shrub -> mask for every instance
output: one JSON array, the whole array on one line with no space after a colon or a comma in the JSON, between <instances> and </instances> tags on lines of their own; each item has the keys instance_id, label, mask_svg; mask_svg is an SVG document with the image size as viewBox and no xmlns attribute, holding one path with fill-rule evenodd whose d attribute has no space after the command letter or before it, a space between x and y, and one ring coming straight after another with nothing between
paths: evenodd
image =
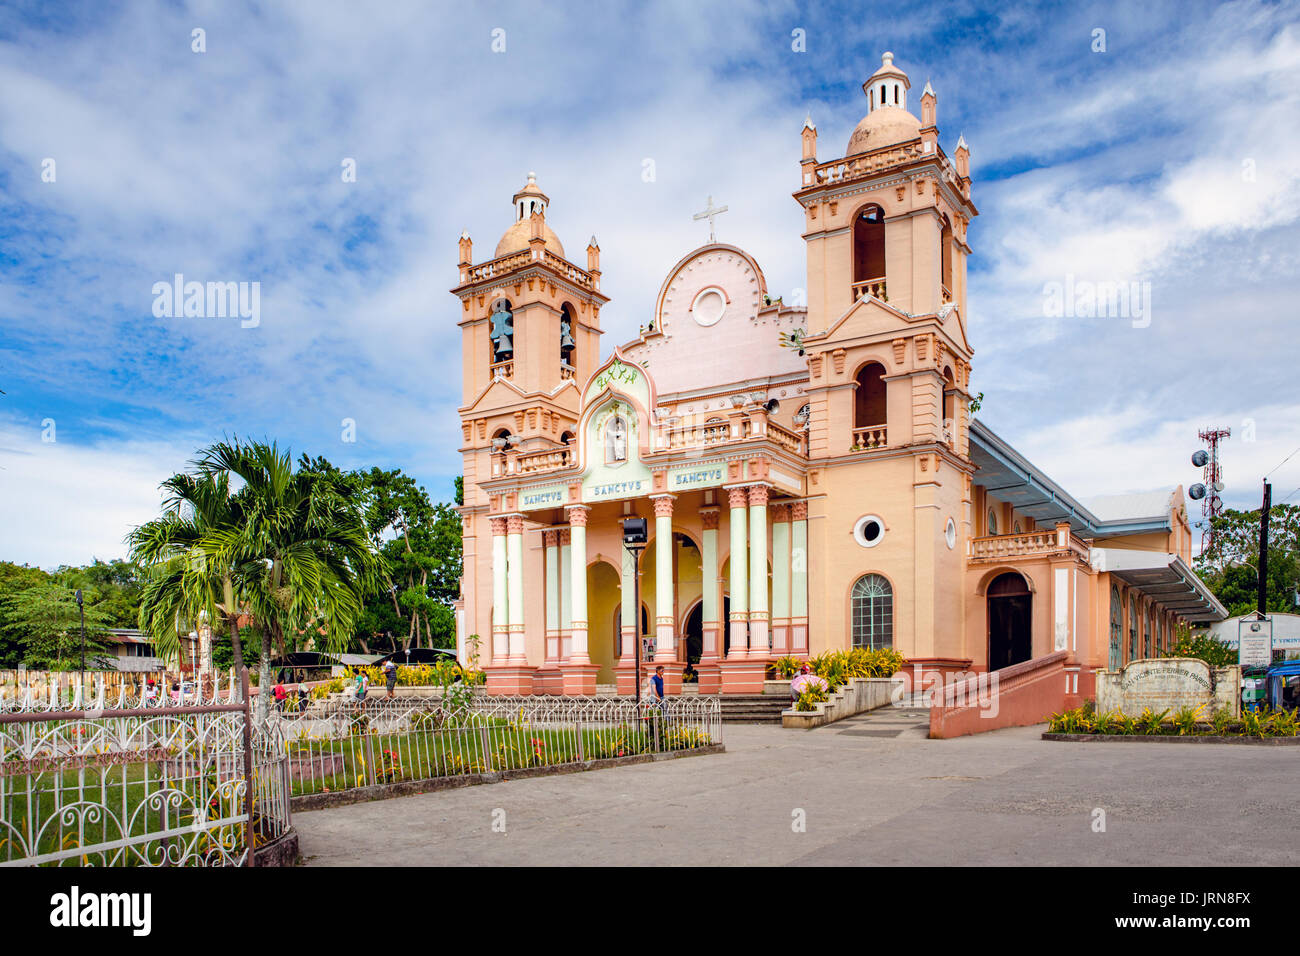
<instances>
[{"instance_id":1,"label":"shrub","mask_svg":"<svg viewBox=\"0 0 1300 956\"><path fill-rule=\"evenodd\" d=\"M1184 635L1178 638L1173 647L1163 653L1165 657L1181 657L1196 658L1204 661L1211 666L1225 666L1237 663L1237 650L1205 633L1197 635Z\"/></svg>"},{"instance_id":2,"label":"shrub","mask_svg":"<svg viewBox=\"0 0 1300 956\"><path fill-rule=\"evenodd\" d=\"M795 710L803 712L814 711L818 703L822 703L829 699L829 691L815 684L811 684L797 696Z\"/></svg>"},{"instance_id":3,"label":"shrub","mask_svg":"<svg viewBox=\"0 0 1300 956\"><path fill-rule=\"evenodd\" d=\"M772 662L769 666L769 670L774 674L776 678L789 680L794 677L802 667L803 661L791 655L785 655Z\"/></svg>"},{"instance_id":4,"label":"shrub","mask_svg":"<svg viewBox=\"0 0 1300 956\"><path fill-rule=\"evenodd\" d=\"M877 649L855 648L845 651L829 651L812 658L808 661L813 673L826 679L832 687L841 687L853 678L876 678L889 677L901 670L907 661L902 654L891 648Z\"/></svg>"}]
</instances>

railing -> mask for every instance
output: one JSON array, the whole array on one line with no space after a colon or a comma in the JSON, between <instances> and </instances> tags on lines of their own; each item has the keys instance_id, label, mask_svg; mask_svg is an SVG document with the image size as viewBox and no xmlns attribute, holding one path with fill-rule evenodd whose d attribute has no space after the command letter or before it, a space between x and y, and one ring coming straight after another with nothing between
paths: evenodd
<instances>
[{"instance_id":1,"label":"railing","mask_svg":"<svg viewBox=\"0 0 1300 956\"><path fill-rule=\"evenodd\" d=\"M722 444L732 440L731 427L728 422L711 422L713 423L693 424L670 428L666 435L666 445L669 450Z\"/></svg>"},{"instance_id":2,"label":"railing","mask_svg":"<svg viewBox=\"0 0 1300 956\"><path fill-rule=\"evenodd\" d=\"M576 368L567 364L562 364L560 371L562 381L574 379L576 375Z\"/></svg>"},{"instance_id":3,"label":"railing","mask_svg":"<svg viewBox=\"0 0 1300 956\"><path fill-rule=\"evenodd\" d=\"M877 277L852 283L852 300L856 301L868 294L883 301L888 301L887 286L885 277Z\"/></svg>"},{"instance_id":4,"label":"railing","mask_svg":"<svg viewBox=\"0 0 1300 956\"><path fill-rule=\"evenodd\" d=\"M769 420L767 424L767 436L773 443L786 450L798 455L804 454L803 435Z\"/></svg>"},{"instance_id":5,"label":"railing","mask_svg":"<svg viewBox=\"0 0 1300 956\"><path fill-rule=\"evenodd\" d=\"M494 363L490 366L490 373L493 378L513 378L513 360L507 360L502 362Z\"/></svg>"},{"instance_id":6,"label":"railing","mask_svg":"<svg viewBox=\"0 0 1300 956\"><path fill-rule=\"evenodd\" d=\"M550 268L558 272L574 284L587 289L595 289L595 282L592 274L576 266L548 250L544 250L543 263Z\"/></svg>"},{"instance_id":7,"label":"railing","mask_svg":"<svg viewBox=\"0 0 1300 956\"><path fill-rule=\"evenodd\" d=\"M942 439L944 443L953 448L956 447L955 442L956 432L954 419L949 418L943 419L943 428Z\"/></svg>"},{"instance_id":8,"label":"railing","mask_svg":"<svg viewBox=\"0 0 1300 956\"><path fill-rule=\"evenodd\" d=\"M298 714L275 714L272 719L288 745L288 777L295 796L463 775L567 765L599 759L698 749L721 742L721 708L717 697L680 697L639 705L631 699L527 696L493 697L467 694L418 698L381 698L359 705L348 698L317 703Z\"/></svg>"},{"instance_id":9,"label":"railing","mask_svg":"<svg viewBox=\"0 0 1300 956\"><path fill-rule=\"evenodd\" d=\"M139 697L123 708L82 710L49 708L0 712L0 866L64 865L127 866L235 866L247 864L250 848L285 835L290 826L287 766L283 742L275 726L256 724L244 702L183 707L159 706Z\"/></svg>"},{"instance_id":10,"label":"railing","mask_svg":"<svg viewBox=\"0 0 1300 956\"><path fill-rule=\"evenodd\" d=\"M857 451L877 449L887 446L887 426L883 424L853 429L853 446L851 450Z\"/></svg>"},{"instance_id":11,"label":"railing","mask_svg":"<svg viewBox=\"0 0 1300 956\"><path fill-rule=\"evenodd\" d=\"M941 295L943 303L951 303L953 299L952 293L946 285L941 284Z\"/></svg>"},{"instance_id":12,"label":"railing","mask_svg":"<svg viewBox=\"0 0 1300 956\"><path fill-rule=\"evenodd\" d=\"M806 183L805 185L838 183L850 181L896 164L910 161L922 157L924 153L920 142L901 146L892 146L821 164L814 167L813 175L814 183Z\"/></svg>"},{"instance_id":13,"label":"railing","mask_svg":"<svg viewBox=\"0 0 1300 956\"><path fill-rule=\"evenodd\" d=\"M1064 709L1068 681L1065 668L1070 653L1062 650L989 673L975 674L946 685L930 709L930 738L950 738L1008 727L1030 725L1047 720L1053 712Z\"/></svg>"},{"instance_id":14,"label":"railing","mask_svg":"<svg viewBox=\"0 0 1300 956\"><path fill-rule=\"evenodd\" d=\"M1069 551L1086 560L1089 555L1089 546L1072 533L1068 533L1065 542L1061 541L1056 528L1045 528L1016 534L994 535L971 538L969 559L974 561L1001 560L1018 557L1047 555Z\"/></svg>"},{"instance_id":15,"label":"railing","mask_svg":"<svg viewBox=\"0 0 1300 956\"><path fill-rule=\"evenodd\" d=\"M570 467L574 463L573 450L568 447L564 448L545 450L520 454L515 458L515 472L519 474L534 474L564 469Z\"/></svg>"},{"instance_id":16,"label":"railing","mask_svg":"<svg viewBox=\"0 0 1300 956\"><path fill-rule=\"evenodd\" d=\"M499 277L528 264L531 260L531 251L525 250L506 255L470 268L468 272L468 282L475 282Z\"/></svg>"},{"instance_id":17,"label":"railing","mask_svg":"<svg viewBox=\"0 0 1300 956\"><path fill-rule=\"evenodd\" d=\"M471 266L467 271L467 284L499 278L534 262L531 249L514 252L475 266ZM549 250L544 250L540 263L559 273L576 285L592 290L597 288L592 274L572 264Z\"/></svg>"},{"instance_id":18,"label":"railing","mask_svg":"<svg viewBox=\"0 0 1300 956\"><path fill-rule=\"evenodd\" d=\"M797 455L806 455L804 435L769 420L760 433L753 419L745 418L733 425L728 422L711 422L700 424L675 425L661 432L660 448L670 450L717 446L733 442L742 442L765 438L781 448Z\"/></svg>"}]
</instances>

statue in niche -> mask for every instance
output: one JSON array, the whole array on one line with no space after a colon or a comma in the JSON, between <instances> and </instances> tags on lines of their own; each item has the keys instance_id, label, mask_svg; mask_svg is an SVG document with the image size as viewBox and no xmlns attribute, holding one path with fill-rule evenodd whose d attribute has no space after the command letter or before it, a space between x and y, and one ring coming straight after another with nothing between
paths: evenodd
<instances>
[{"instance_id":1,"label":"statue in niche","mask_svg":"<svg viewBox=\"0 0 1300 956\"><path fill-rule=\"evenodd\" d=\"M626 421L621 415L616 415L610 422L606 429L606 462L621 462L627 459L628 430Z\"/></svg>"}]
</instances>

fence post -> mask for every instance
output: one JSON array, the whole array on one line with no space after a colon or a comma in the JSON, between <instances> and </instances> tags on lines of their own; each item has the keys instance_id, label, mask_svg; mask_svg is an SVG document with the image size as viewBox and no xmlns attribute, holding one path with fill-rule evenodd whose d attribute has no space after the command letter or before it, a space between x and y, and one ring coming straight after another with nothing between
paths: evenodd
<instances>
[{"instance_id":1,"label":"fence post","mask_svg":"<svg viewBox=\"0 0 1300 956\"><path fill-rule=\"evenodd\" d=\"M243 700L243 737L244 751L243 756L245 787L246 837L247 856L245 866L255 867L255 833L253 823L254 808L252 766L252 718L250 702L248 668L245 666L240 669L240 683Z\"/></svg>"},{"instance_id":2,"label":"fence post","mask_svg":"<svg viewBox=\"0 0 1300 956\"><path fill-rule=\"evenodd\" d=\"M490 771L494 770L492 756L489 747L489 743L487 729L485 725L480 724L479 733L484 762L484 767L486 771Z\"/></svg>"}]
</instances>

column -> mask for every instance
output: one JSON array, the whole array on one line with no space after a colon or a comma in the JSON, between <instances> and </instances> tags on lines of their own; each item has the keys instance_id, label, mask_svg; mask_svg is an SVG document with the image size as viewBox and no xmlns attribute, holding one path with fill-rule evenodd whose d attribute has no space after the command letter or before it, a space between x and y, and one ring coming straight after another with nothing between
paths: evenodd
<instances>
[{"instance_id":1,"label":"column","mask_svg":"<svg viewBox=\"0 0 1300 956\"><path fill-rule=\"evenodd\" d=\"M790 506L785 503L772 504L772 653L775 658L790 654L790 526L789 522Z\"/></svg>"},{"instance_id":2,"label":"column","mask_svg":"<svg viewBox=\"0 0 1300 956\"><path fill-rule=\"evenodd\" d=\"M525 645L523 565L523 515L512 515L507 518L506 554L507 560L507 587L509 646L509 663L522 665L527 663Z\"/></svg>"},{"instance_id":3,"label":"column","mask_svg":"<svg viewBox=\"0 0 1300 956\"><path fill-rule=\"evenodd\" d=\"M508 654L509 628L508 611L507 543L507 520L503 517L491 517L490 522L493 563L492 578L493 588L492 639L491 658L494 664L504 664Z\"/></svg>"},{"instance_id":4,"label":"column","mask_svg":"<svg viewBox=\"0 0 1300 956\"><path fill-rule=\"evenodd\" d=\"M746 656L748 647L747 560L747 511L748 497L745 487L728 488L729 497L730 547L730 619L728 623L730 631L730 647L727 658L742 658Z\"/></svg>"},{"instance_id":5,"label":"column","mask_svg":"<svg viewBox=\"0 0 1300 956\"><path fill-rule=\"evenodd\" d=\"M589 664L588 646L586 545L585 536L589 507L578 505L566 508L570 526L571 545L570 564L570 585L572 621L572 639L569 660L575 664Z\"/></svg>"},{"instance_id":6,"label":"column","mask_svg":"<svg viewBox=\"0 0 1300 956\"><path fill-rule=\"evenodd\" d=\"M771 652L769 635L770 617L768 606L768 560L767 502L769 489L763 485L749 486L749 537L750 541L749 602L749 627L750 631L749 656L766 658Z\"/></svg>"},{"instance_id":7,"label":"column","mask_svg":"<svg viewBox=\"0 0 1300 956\"><path fill-rule=\"evenodd\" d=\"M807 501L798 501L791 505L791 653L797 655L807 655L809 649L808 640L808 540Z\"/></svg>"},{"instance_id":8,"label":"column","mask_svg":"<svg viewBox=\"0 0 1300 956\"><path fill-rule=\"evenodd\" d=\"M563 586L565 576L571 574L571 528L564 528L559 533L559 554L558 565L561 570L562 585L560 589L560 650L559 655L561 660L568 660L571 652L572 618L572 587Z\"/></svg>"},{"instance_id":9,"label":"column","mask_svg":"<svg viewBox=\"0 0 1300 956\"><path fill-rule=\"evenodd\" d=\"M655 629L656 641L654 658L656 662L672 661L676 660L674 607L673 544L672 520L674 496L670 495L653 496L655 515L655 553L656 557L655 580Z\"/></svg>"},{"instance_id":10,"label":"column","mask_svg":"<svg viewBox=\"0 0 1300 956\"><path fill-rule=\"evenodd\" d=\"M701 508L702 532L702 640L701 663L716 662L720 657L720 637L718 573L718 541L720 512L717 507Z\"/></svg>"},{"instance_id":11,"label":"column","mask_svg":"<svg viewBox=\"0 0 1300 956\"><path fill-rule=\"evenodd\" d=\"M559 623L560 615L560 588L558 532L554 530L543 531L545 555L546 597L546 661L551 662L559 660L560 648Z\"/></svg>"},{"instance_id":12,"label":"column","mask_svg":"<svg viewBox=\"0 0 1300 956\"><path fill-rule=\"evenodd\" d=\"M637 621L638 610L636 606L636 553L622 546L621 608L620 621L620 653L618 657L620 665L635 662L635 642L638 628Z\"/></svg>"}]
</instances>

